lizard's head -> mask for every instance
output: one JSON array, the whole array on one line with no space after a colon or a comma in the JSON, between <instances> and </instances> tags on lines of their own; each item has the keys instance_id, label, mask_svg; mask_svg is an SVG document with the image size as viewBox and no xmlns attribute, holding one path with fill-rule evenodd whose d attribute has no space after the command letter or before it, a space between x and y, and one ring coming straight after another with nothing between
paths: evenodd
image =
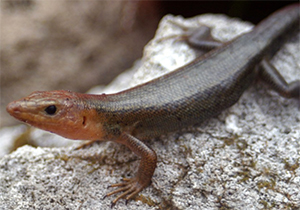
<instances>
[{"instance_id":1,"label":"lizard's head","mask_svg":"<svg viewBox=\"0 0 300 210\"><path fill-rule=\"evenodd\" d=\"M40 91L34 92L28 96L17 101L13 101L7 105L7 110L9 114L19 120L41 129L49 131L71 139L94 140L99 140L103 137L102 126L99 120L99 117L95 109L91 109L89 105L83 100L85 94L81 94L68 91L61 90L59 91Z\"/></svg>"}]
</instances>

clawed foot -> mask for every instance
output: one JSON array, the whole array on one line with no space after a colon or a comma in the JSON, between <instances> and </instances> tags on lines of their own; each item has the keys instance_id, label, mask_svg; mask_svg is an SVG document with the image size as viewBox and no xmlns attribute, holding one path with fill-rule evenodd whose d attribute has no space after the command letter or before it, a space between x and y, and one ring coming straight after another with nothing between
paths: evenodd
<instances>
[{"instance_id":1,"label":"clawed foot","mask_svg":"<svg viewBox=\"0 0 300 210\"><path fill-rule=\"evenodd\" d=\"M118 142L123 144L127 146L139 156L141 156L141 161L137 173L136 177L132 178L124 178L122 183L114 184L109 187L117 187L119 188L111 192L104 196L104 198L120 192L123 192L117 198L112 201L112 208L116 203L116 202L122 198L125 198L127 203L129 199L133 198L137 194L150 184L154 171L156 167L157 158L155 152L140 140L128 134L123 133L117 141Z\"/></svg>"},{"instance_id":2,"label":"clawed foot","mask_svg":"<svg viewBox=\"0 0 300 210\"><path fill-rule=\"evenodd\" d=\"M111 202L113 203L112 204L111 207L113 207L116 203L120 199L125 197L126 201L126 205L130 199L131 199L142 190L145 186L145 185L140 184L137 178L123 178L123 182L121 183L111 185L108 187L119 187L119 189L117 189L107 194L103 197L103 199L114 194L121 192L124 192Z\"/></svg>"}]
</instances>

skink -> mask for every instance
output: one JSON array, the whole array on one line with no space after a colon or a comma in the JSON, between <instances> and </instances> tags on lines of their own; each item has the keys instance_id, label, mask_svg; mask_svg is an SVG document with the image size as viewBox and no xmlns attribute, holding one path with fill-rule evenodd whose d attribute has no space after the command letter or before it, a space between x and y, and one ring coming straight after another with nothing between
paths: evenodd
<instances>
[{"instance_id":1,"label":"skink","mask_svg":"<svg viewBox=\"0 0 300 210\"><path fill-rule=\"evenodd\" d=\"M55 91L38 91L20 100L12 102L7 106L7 111L16 118L31 125L60 135L72 139L113 141L125 145L142 158L136 176L130 179L124 179L122 183L110 185L119 188L105 196L122 193L111 203L115 204L121 198L128 200L132 198L144 188L149 185L156 166L157 158L156 154L144 141L153 137L200 123L205 120L218 114L225 109L236 103L242 94L255 79L259 77L270 85L284 97L300 99L300 79L288 84L277 71L268 61L287 39L289 34L295 31L299 32L300 8L299 4L294 4L277 11L259 24L250 32L242 35L237 38L214 49L184 66L170 73L149 82L115 94L90 95L61 90Z\"/></svg>"}]
</instances>

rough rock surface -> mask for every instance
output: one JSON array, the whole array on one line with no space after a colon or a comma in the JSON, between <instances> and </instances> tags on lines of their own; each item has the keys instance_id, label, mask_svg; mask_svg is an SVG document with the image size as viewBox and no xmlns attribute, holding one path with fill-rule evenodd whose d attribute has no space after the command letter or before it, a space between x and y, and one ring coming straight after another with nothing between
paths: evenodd
<instances>
[{"instance_id":1,"label":"rough rock surface","mask_svg":"<svg viewBox=\"0 0 300 210\"><path fill-rule=\"evenodd\" d=\"M300 209L300 194L299 190L300 176L300 125L299 107L296 100L282 98L263 84L257 82L243 94L238 103L215 118L206 121L202 125L166 135L147 142L158 154L158 165L153 178L153 183L139 194L134 201L130 201L126 206L123 200L118 202L114 209L254 209ZM3 157L0 162L0 209L109 209L114 196L102 200L103 196L112 189L106 189L112 183L116 183L123 177L131 177L135 173L139 162L137 157L125 147L109 142L94 145L81 150L73 150L74 146L62 148L36 148L25 146L10 154ZM132 76L133 72L128 72L129 76L123 75L114 82L102 91L113 92L135 85L165 73L194 59L196 55L195 51L181 41L171 36L186 33L182 28L173 23L174 21L189 27L196 27L203 24L213 27L213 35L220 40L229 40L241 33L251 29L251 24L217 15L203 15L185 20L180 17L167 16L162 21L155 37L145 49L144 56L137 66L138 71ZM300 33L273 58L274 64L282 73L288 81L300 78L300 57L299 53Z\"/></svg>"}]
</instances>

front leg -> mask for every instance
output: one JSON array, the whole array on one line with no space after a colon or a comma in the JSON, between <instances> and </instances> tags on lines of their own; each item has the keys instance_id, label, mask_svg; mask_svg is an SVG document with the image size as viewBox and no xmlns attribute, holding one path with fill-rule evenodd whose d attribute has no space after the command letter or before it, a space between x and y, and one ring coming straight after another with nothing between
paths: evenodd
<instances>
[{"instance_id":1,"label":"front leg","mask_svg":"<svg viewBox=\"0 0 300 210\"><path fill-rule=\"evenodd\" d=\"M137 194L150 184L152 176L155 170L157 161L157 157L155 152L149 147L140 140L126 133L122 133L116 141L117 142L125 145L133 151L137 155L141 157L141 161L139 166L138 171L135 177L128 179L123 179L124 182L116 184L111 185L111 187L118 187L120 188L107 194L105 197L121 192L124 192L116 198L112 203L112 206L115 205L118 200L125 197L126 202Z\"/></svg>"}]
</instances>

